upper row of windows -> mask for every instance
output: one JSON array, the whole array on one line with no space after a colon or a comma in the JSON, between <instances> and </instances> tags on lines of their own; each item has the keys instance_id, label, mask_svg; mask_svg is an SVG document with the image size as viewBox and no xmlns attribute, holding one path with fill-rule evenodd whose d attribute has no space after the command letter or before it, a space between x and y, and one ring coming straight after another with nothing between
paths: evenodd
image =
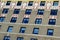
<instances>
[{"instance_id":1,"label":"upper row of windows","mask_svg":"<svg viewBox=\"0 0 60 40\"><path fill-rule=\"evenodd\" d=\"M50 15L57 15L58 10L56 9L51 9ZM43 15L44 13L44 9L38 9L37 14L38 15ZM32 9L26 9L25 14L26 14L30 15L32 11ZM15 14L19 14L20 10L21 9L14 9L13 13ZM7 14L9 9L8 8L4 8L2 12L2 13Z\"/></svg>"},{"instance_id":2,"label":"upper row of windows","mask_svg":"<svg viewBox=\"0 0 60 40\"><path fill-rule=\"evenodd\" d=\"M54 1L53 4L53 6L58 6L59 1ZM45 2L47 1L41 1L40 4L40 6L45 6ZM17 4L17 6L21 6L22 2L23 1L18 1ZM29 1L28 6L32 6L33 5L33 1ZM11 1L7 1L6 5L10 5Z\"/></svg>"}]
</instances>

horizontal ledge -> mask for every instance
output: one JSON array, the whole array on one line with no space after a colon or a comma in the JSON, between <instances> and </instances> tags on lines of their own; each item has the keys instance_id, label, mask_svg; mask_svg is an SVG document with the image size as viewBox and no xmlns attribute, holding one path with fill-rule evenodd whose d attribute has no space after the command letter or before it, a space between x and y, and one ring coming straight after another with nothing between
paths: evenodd
<instances>
[{"instance_id":1,"label":"horizontal ledge","mask_svg":"<svg viewBox=\"0 0 60 40\"><path fill-rule=\"evenodd\" d=\"M23 33L25 34L21 33L14 33L4 32L0 32L0 34L4 34L3 33L5 34L6 33L8 37L9 35L10 34L21 35L32 36L44 37L49 38L60 38L60 36L54 36L42 35L30 34Z\"/></svg>"},{"instance_id":2,"label":"horizontal ledge","mask_svg":"<svg viewBox=\"0 0 60 40\"><path fill-rule=\"evenodd\" d=\"M17 25L15 24L22 25L32 25L43 26L49 26L56 27L60 27L60 25L49 25L37 24L31 24L27 23L29 24L21 23L16 23L4 22L0 22L0 23L7 24L13 24Z\"/></svg>"}]
</instances>

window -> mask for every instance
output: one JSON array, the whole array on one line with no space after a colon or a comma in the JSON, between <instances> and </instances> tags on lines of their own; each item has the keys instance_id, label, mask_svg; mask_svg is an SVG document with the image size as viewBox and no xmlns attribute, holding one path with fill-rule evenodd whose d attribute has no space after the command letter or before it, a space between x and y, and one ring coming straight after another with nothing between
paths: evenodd
<instances>
[{"instance_id":1,"label":"window","mask_svg":"<svg viewBox=\"0 0 60 40\"><path fill-rule=\"evenodd\" d=\"M42 22L42 18L36 18L35 23L36 24L41 24Z\"/></svg>"},{"instance_id":2,"label":"window","mask_svg":"<svg viewBox=\"0 0 60 40\"><path fill-rule=\"evenodd\" d=\"M20 10L21 9L14 9L14 14L19 14Z\"/></svg>"},{"instance_id":3,"label":"window","mask_svg":"<svg viewBox=\"0 0 60 40\"><path fill-rule=\"evenodd\" d=\"M38 34L39 32L39 28L34 28L33 30L33 34Z\"/></svg>"},{"instance_id":4,"label":"window","mask_svg":"<svg viewBox=\"0 0 60 40\"><path fill-rule=\"evenodd\" d=\"M53 10L52 8L50 15L57 15L58 10Z\"/></svg>"},{"instance_id":5,"label":"window","mask_svg":"<svg viewBox=\"0 0 60 40\"><path fill-rule=\"evenodd\" d=\"M31 38L31 40L39 40L36 38Z\"/></svg>"},{"instance_id":6,"label":"window","mask_svg":"<svg viewBox=\"0 0 60 40\"><path fill-rule=\"evenodd\" d=\"M0 24L0 30L1 28L2 24L1 26Z\"/></svg>"},{"instance_id":7,"label":"window","mask_svg":"<svg viewBox=\"0 0 60 40\"><path fill-rule=\"evenodd\" d=\"M10 36L4 36L4 39L2 40L10 40Z\"/></svg>"},{"instance_id":8,"label":"window","mask_svg":"<svg viewBox=\"0 0 60 40\"><path fill-rule=\"evenodd\" d=\"M29 18L23 18L22 24L23 23L28 23L29 22Z\"/></svg>"},{"instance_id":9,"label":"window","mask_svg":"<svg viewBox=\"0 0 60 40\"><path fill-rule=\"evenodd\" d=\"M47 31L47 35L53 36L54 29L48 29Z\"/></svg>"},{"instance_id":10,"label":"window","mask_svg":"<svg viewBox=\"0 0 60 40\"><path fill-rule=\"evenodd\" d=\"M33 1L29 1L28 6L32 6L33 5Z\"/></svg>"},{"instance_id":11,"label":"window","mask_svg":"<svg viewBox=\"0 0 60 40\"><path fill-rule=\"evenodd\" d=\"M53 4L53 6L58 6L59 1L54 1Z\"/></svg>"},{"instance_id":12,"label":"window","mask_svg":"<svg viewBox=\"0 0 60 40\"><path fill-rule=\"evenodd\" d=\"M2 12L3 13L5 14L8 13L9 8L8 10L8 8L4 8Z\"/></svg>"},{"instance_id":13,"label":"window","mask_svg":"<svg viewBox=\"0 0 60 40\"><path fill-rule=\"evenodd\" d=\"M10 21L10 22L15 23L17 19L17 17L12 17Z\"/></svg>"},{"instance_id":14,"label":"window","mask_svg":"<svg viewBox=\"0 0 60 40\"><path fill-rule=\"evenodd\" d=\"M43 15L44 11L44 9L38 9L37 15L38 14L39 15Z\"/></svg>"},{"instance_id":15,"label":"window","mask_svg":"<svg viewBox=\"0 0 60 40\"><path fill-rule=\"evenodd\" d=\"M0 22L3 22L5 19L5 17L0 17Z\"/></svg>"},{"instance_id":16,"label":"window","mask_svg":"<svg viewBox=\"0 0 60 40\"><path fill-rule=\"evenodd\" d=\"M24 40L24 38L22 37L17 37L17 40Z\"/></svg>"},{"instance_id":17,"label":"window","mask_svg":"<svg viewBox=\"0 0 60 40\"><path fill-rule=\"evenodd\" d=\"M9 6L11 2L12 1L7 1L6 5Z\"/></svg>"},{"instance_id":18,"label":"window","mask_svg":"<svg viewBox=\"0 0 60 40\"><path fill-rule=\"evenodd\" d=\"M17 6L21 6L22 1L18 1L17 4Z\"/></svg>"},{"instance_id":19,"label":"window","mask_svg":"<svg viewBox=\"0 0 60 40\"><path fill-rule=\"evenodd\" d=\"M41 1L40 4L40 6L45 6L45 1Z\"/></svg>"},{"instance_id":20,"label":"window","mask_svg":"<svg viewBox=\"0 0 60 40\"><path fill-rule=\"evenodd\" d=\"M25 33L26 27L21 27L20 29L20 33Z\"/></svg>"},{"instance_id":21,"label":"window","mask_svg":"<svg viewBox=\"0 0 60 40\"><path fill-rule=\"evenodd\" d=\"M49 19L49 23L47 24L51 25L55 25L56 23L56 19Z\"/></svg>"},{"instance_id":22,"label":"window","mask_svg":"<svg viewBox=\"0 0 60 40\"><path fill-rule=\"evenodd\" d=\"M32 10L33 9L26 9L25 14L26 14L30 15Z\"/></svg>"},{"instance_id":23,"label":"window","mask_svg":"<svg viewBox=\"0 0 60 40\"><path fill-rule=\"evenodd\" d=\"M7 32L12 32L13 28L13 26L9 26Z\"/></svg>"}]
</instances>

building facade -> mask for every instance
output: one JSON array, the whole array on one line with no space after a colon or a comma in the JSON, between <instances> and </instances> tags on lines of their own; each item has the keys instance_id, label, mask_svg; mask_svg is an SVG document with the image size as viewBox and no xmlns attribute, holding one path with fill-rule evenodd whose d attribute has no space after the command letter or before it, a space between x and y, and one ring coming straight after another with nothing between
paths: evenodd
<instances>
[{"instance_id":1,"label":"building facade","mask_svg":"<svg viewBox=\"0 0 60 40\"><path fill-rule=\"evenodd\" d=\"M60 14L59 16L60 12L60 0L0 0L0 40L60 40Z\"/></svg>"}]
</instances>

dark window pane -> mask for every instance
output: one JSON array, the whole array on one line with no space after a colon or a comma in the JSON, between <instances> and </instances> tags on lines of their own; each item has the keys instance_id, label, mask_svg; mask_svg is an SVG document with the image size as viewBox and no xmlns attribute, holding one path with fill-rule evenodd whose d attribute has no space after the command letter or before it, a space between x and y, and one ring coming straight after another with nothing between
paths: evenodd
<instances>
[{"instance_id":1,"label":"dark window pane","mask_svg":"<svg viewBox=\"0 0 60 40\"><path fill-rule=\"evenodd\" d=\"M57 15L58 10L51 10L50 16L51 15Z\"/></svg>"},{"instance_id":2,"label":"dark window pane","mask_svg":"<svg viewBox=\"0 0 60 40\"><path fill-rule=\"evenodd\" d=\"M2 12L3 13L5 14L8 13L9 8L8 10L8 8L4 8Z\"/></svg>"},{"instance_id":3,"label":"dark window pane","mask_svg":"<svg viewBox=\"0 0 60 40\"><path fill-rule=\"evenodd\" d=\"M28 6L32 6L33 5L33 1L29 1Z\"/></svg>"},{"instance_id":4,"label":"dark window pane","mask_svg":"<svg viewBox=\"0 0 60 40\"><path fill-rule=\"evenodd\" d=\"M4 39L2 40L10 40L10 36L4 36Z\"/></svg>"},{"instance_id":5,"label":"dark window pane","mask_svg":"<svg viewBox=\"0 0 60 40\"><path fill-rule=\"evenodd\" d=\"M12 17L10 21L10 22L15 23L17 19L17 17Z\"/></svg>"},{"instance_id":6,"label":"dark window pane","mask_svg":"<svg viewBox=\"0 0 60 40\"><path fill-rule=\"evenodd\" d=\"M34 28L33 30L33 34L38 34L39 32L39 28Z\"/></svg>"},{"instance_id":7,"label":"dark window pane","mask_svg":"<svg viewBox=\"0 0 60 40\"><path fill-rule=\"evenodd\" d=\"M41 24L42 22L42 18L36 18L35 23L36 24Z\"/></svg>"},{"instance_id":8,"label":"dark window pane","mask_svg":"<svg viewBox=\"0 0 60 40\"><path fill-rule=\"evenodd\" d=\"M54 1L53 4L53 6L58 6L59 1Z\"/></svg>"},{"instance_id":9,"label":"dark window pane","mask_svg":"<svg viewBox=\"0 0 60 40\"><path fill-rule=\"evenodd\" d=\"M0 22L3 22L5 19L5 17L0 17Z\"/></svg>"},{"instance_id":10,"label":"dark window pane","mask_svg":"<svg viewBox=\"0 0 60 40\"><path fill-rule=\"evenodd\" d=\"M12 1L7 1L6 5L8 5L9 6L11 2Z\"/></svg>"},{"instance_id":11,"label":"dark window pane","mask_svg":"<svg viewBox=\"0 0 60 40\"><path fill-rule=\"evenodd\" d=\"M13 28L13 26L9 26L7 32L12 32Z\"/></svg>"},{"instance_id":12,"label":"dark window pane","mask_svg":"<svg viewBox=\"0 0 60 40\"><path fill-rule=\"evenodd\" d=\"M17 37L17 40L24 40L24 38L22 37Z\"/></svg>"},{"instance_id":13,"label":"dark window pane","mask_svg":"<svg viewBox=\"0 0 60 40\"><path fill-rule=\"evenodd\" d=\"M45 1L41 1L40 4L40 6L45 6Z\"/></svg>"},{"instance_id":14,"label":"dark window pane","mask_svg":"<svg viewBox=\"0 0 60 40\"><path fill-rule=\"evenodd\" d=\"M33 9L26 9L25 14L26 14L30 15L32 10Z\"/></svg>"},{"instance_id":15,"label":"dark window pane","mask_svg":"<svg viewBox=\"0 0 60 40\"><path fill-rule=\"evenodd\" d=\"M39 39L33 38L30 39L33 40L37 40Z\"/></svg>"},{"instance_id":16,"label":"dark window pane","mask_svg":"<svg viewBox=\"0 0 60 40\"><path fill-rule=\"evenodd\" d=\"M39 15L43 15L44 11L44 9L38 9L37 15L38 14Z\"/></svg>"},{"instance_id":17,"label":"dark window pane","mask_svg":"<svg viewBox=\"0 0 60 40\"><path fill-rule=\"evenodd\" d=\"M20 10L21 9L14 9L14 14L19 14Z\"/></svg>"},{"instance_id":18,"label":"dark window pane","mask_svg":"<svg viewBox=\"0 0 60 40\"><path fill-rule=\"evenodd\" d=\"M56 23L56 19L49 19L49 23L47 24L51 25L55 25Z\"/></svg>"},{"instance_id":19,"label":"dark window pane","mask_svg":"<svg viewBox=\"0 0 60 40\"><path fill-rule=\"evenodd\" d=\"M54 30L52 29L48 29L47 31L47 35L53 36L53 34Z\"/></svg>"},{"instance_id":20,"label":"dark window pane","mask_svg":"<svg viewBox=\"0 0 60 40\"><path fill-rule=\"evenodd\" d=\"M17 6L21 6L22 2L23 1L18 1L17 4Z\"/></svg>"},{"instance_id":21,"label":"dark window pane","mask_svg":"<svg viewBox=\"0 0 60 40\"><path fill-rule=\"evenodd\" d=\"M21 27L20 29L20 33L25 33L26 27Z\"/></svg>"},{"instance_id":22,"label":"dark window pane","mask_svg":"<svg viewBox=\"0 0 60 40\"><path fill-rule=\"evenodd\" d=\"M23 23L28 23L29 22L29 18L23 18L22 24Z\"/></svg>"}]
</instances>

